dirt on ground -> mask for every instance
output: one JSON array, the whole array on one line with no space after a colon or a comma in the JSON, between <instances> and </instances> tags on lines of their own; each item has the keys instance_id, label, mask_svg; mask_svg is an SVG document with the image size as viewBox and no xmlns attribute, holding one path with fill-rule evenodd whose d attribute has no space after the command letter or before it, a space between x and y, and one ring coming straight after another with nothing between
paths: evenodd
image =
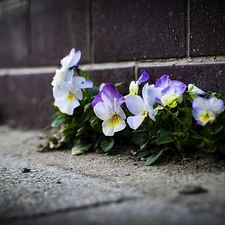
<instances>
[{"instance_id":1,"label":"dirt on ground","mask_svg":"<svg viewBox=\"0 0 225 225\"><path fill-rule=\"evenodd\" d=\"M171 220L169 224L179 224L183 221L183 217L193 218L192 223L187 222L183 224L192 224L197 219L204 222L198 224L212 224L207 218L209 217L218 224L225 222L225 197L224 193L225 185L225 162L221 159L210 157L196 160L189 158L166 157L151 166L146 166L144 159L137 159L134 153L136 150L134 146L117 146L108 154L99 154L92 152L76 156L72 156L69 149L40 152L41 148L44 144L50 131L42 130L25 131L18 129L13 129L7 126L0 126L0 158L1 180L0 187L3 194L0 212L5 222L20 221L22 225L25 219L40 218L39 224L43 224L42 214L58 216L57 201L61 211L67 213L70 208L72 213L79 214L81 207L86 216L91 208L96 213L100 213L100 209L104 211L104 215L118 216L118 222L124 215L134 215L145 223L146 219L154 217L156 221L160 220L161 216L176 209L177 223ZM119 209L112 212L110 207L106 207L102 202L113 203ZM157 208L159 214L152 215L150 211ZM106 224L105 221L101 223L96 218L96 224ZM141 209L146 209L146 214L141 214ZM127 222L134 225L128 216ZM184 213L181 217L178 213ZM138 209L131 205L138 206ZM121 224L112 222L111 224Z\"/></svg>"}]
</instances>

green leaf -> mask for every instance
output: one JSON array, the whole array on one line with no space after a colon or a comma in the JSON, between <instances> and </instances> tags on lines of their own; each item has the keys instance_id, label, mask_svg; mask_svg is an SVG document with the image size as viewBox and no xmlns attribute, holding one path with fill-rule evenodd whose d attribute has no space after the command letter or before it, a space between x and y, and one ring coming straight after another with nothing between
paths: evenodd
<instances>
[{"instance_id":1,"label":"green leaf","mask_svg":"<svg viewBox=\"0 0 225 225\"><path fill-rule=\"evenodd\" d=\"M88 93L90 97L92 97L96 96L99 92L99 88L96 86L91 87L93 88L88 89Z\"/></svg>"},{"instance_id":2,"label":"green leaf","mask_svg":"<svg viewBox=\"0 0 225 225\"><path fill-rule=\"evenodd\" d=\"M207 151L207 152L212 153L214 153L217 149L217 147L215 147L211 146Z\"/></svg>"},{"instance_id":3,"label":"green leaf","mask_svg":"<svg viewBox=\"0 0 225 225\"><path fill-rule=\"evenodd\" d=\"M202 139L202 136L200 135L195 134L190 136L194 138L194 139L198 140Z\"/></svg>"},{"instance_id":4,"label":"green leaf","mask_svg":"<svg viewBox=\"0 0 225 225\"><path fill-rule=\"evenodd\" d=\"M222 144L221 143L220 148L221 153L225 154L225 145Z\"/></svg>"},{"instance_id":5,"label":"green leaf","mask_svg":"<svg viewBox=\"0 0 225 225\"><path fill-rule=\"evenodd\" d=\"M108 139L110 140L105 140L101 143L101 147L104 152L108 152L113 148L114 144L114 139L112 138Z\"/></svg>"},{"instance_id":6,"label":"green leaf","mask_svg":"<svg viewBox=\"0 0 225 225\"><path fill-rule=\"evenodd\" d=\"M84 130L85 132L86 127L83 126L81 127L77 130L76 135L77 137L81 135Z\"/></svg>"},{"instance_id":7,"label":"green leaf","mask_svg":"<svg viewBox=\"0 0 225 225\"><path fill-rule=\"evenodd\" d=\"M123 85L125 83L123 82L118 82L120 83L115 83L115 85L117 88Z\"/></svg>"},{"instance_id":8,"label":"green leaf","mask_svg":"<svg viewBox=\"0 0 225 225\"><path fill-rule=\"evenodd\" d=\"M223 130L224 126L223 128L223 125L218 126L220 127L216 127L214 131L210 131L210 134L213 134L211 135L216 134Z\"/></svg>"},{"instance_id":9,"label":"green leaf","mask_svg":"<svg viewBox=\"0 0 225 225\"><path fill-rule=\"evenodd\" d=\"M53 120L51 124L52 127L56 127L63 123L64 123L65 119L64 115L60 113L61 114L56 115Z\"/></svg>"},{"instance_id":10,"label":"green leaf","mask_svg":"<svg viewBox=\"0 0 225 225\"><path fill-rule=\"evenodd\" d=\"M144 140L144 135L142 134L137 133L135 134L134 134L132 138L132 142L136 145L140 145L145 139Z\"/></svg>"},{"instance_id":11,"label":"green leaf","mask_svg":"<svg viewBox=\"0 0 225 225\"><path fill-rule=\"evenodd\" d=\"M155 153L148 157L146 161L146 165L149 166L155 162L163 153L165 151L170 148L166 147L165 148L156 153Z\"/></svg>"},{"instance_id":12,"label":"green leaf","mask_svg":"<svg viewBox=\"0 0 225 225\"><path fill-rule=\"evenodd\" d=\"M156 139L155 144L160 145L174 142L174 139L171 134L167 133L161 133L159 137Z\"/></svg>"},{"instance_id":13,"label":"green leaf","mask_svg":"<svg viewBox=\"0 0 225 225\"><path fill-rule=\"evenodd\" d=\"M195 147L198 149L200 149L204 147L205 146L205 142L201 142L200 144Z\"/></svg>"},{"instance_id":14,"label":"green leaf","mask_svg":"<svg viewBox=\"0 0 225 225\"><path fill-rule=\"evenodd\" d=\"M138 159L143 158L149 156L151 154L155 153L157 151L158 147L157 145L157 147L153 147L149 148L146 149L141 151L140 149L137 153L137 158L140 158Z\"/></svg>"},{"instance_id":15,"label":"green leaf","mask_svg":"<svg viewBox=\"0 0 225 225\"><path fill-rule=\"evenodd\" d=\"M181 147L182 145L179 140L176 139L174 145L175 143L176 148L180 151L181 151Z\"/></svg>"},{"instance_id":16,"label":"green leaf","mask_svg":"<svg viewBox=\"0 0 225 225\"><path fill-rule=\"evenodd\" d=\"M150 140L146 140L140 144L140 149L144 149L148 144Z\"/></svg>"},{"instance_id":17,"label":"green leaf","mask_svg":"<svg viewBox=\"0 0 225 225\"><path fill-rule=\"evenodd\" d=\"M75 139L74 141L74 145L72 149L71 148L71 153L72 155L76 155L83 154L84 152L89 150L92 146L93 145L88 142L80 139Z\"/></svg>"}]
</instances>

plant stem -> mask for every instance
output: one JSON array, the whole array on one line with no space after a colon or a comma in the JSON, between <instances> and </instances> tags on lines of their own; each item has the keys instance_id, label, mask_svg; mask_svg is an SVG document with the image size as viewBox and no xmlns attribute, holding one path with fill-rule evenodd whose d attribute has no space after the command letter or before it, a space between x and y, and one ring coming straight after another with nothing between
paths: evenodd
<instances>
[{"instance_id":1,"label":"plant stem","mask_svg":"<svg viewBox=\"0 0 225 225\"><path fill-rule=\"evenodd\" d=\"M202 141L206 143L206 144L210 146L210 142L209 140L198 133L191 128L189 126L188 130L189 128L189 131L196 135L201 137ZM181 120L169 110L167 106L165 106L164 109L176 120L181 124L184 126L185 125L183 121Z\"/></svg>"}]
</instances>

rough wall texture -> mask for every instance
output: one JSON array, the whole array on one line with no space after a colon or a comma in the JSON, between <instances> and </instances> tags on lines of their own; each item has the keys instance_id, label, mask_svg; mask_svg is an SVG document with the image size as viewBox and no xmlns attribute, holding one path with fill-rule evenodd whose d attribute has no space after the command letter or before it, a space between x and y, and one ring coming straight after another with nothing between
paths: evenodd
<instances>
[{"instance_id":1,"label":"rough wall texture","mask_svg":"<svg viewBox=\"0 0 225 225\"><path fill-rule=\"evenodd\" d=\"M51 103L53 101L50 83L60 59L69 53L70 49L74 47L82 51L81 66L90 73L94 81L98 84L102 82L119 82L124 80L126 84L139 75L144 68L151 76L152 81L164 74L170 75L173 79L177 78L187 83L194 83L205 90L218 91L225 95L225 1L217 0L137 0L117 0L113 1L99 0L0 0L0 116L1 122L9 122L31 128L45 127L49 125L53 114Z\"/></svg>"}]
</instances>

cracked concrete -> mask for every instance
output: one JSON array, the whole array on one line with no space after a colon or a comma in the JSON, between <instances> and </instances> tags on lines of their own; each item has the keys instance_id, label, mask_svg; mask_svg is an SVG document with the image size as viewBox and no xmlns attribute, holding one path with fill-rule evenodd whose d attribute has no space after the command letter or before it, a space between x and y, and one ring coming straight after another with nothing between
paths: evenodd
<instances>
[{"instance_id":1,"label":"cracked concrete","mask_svg":"<svg viewBox=\"0 0 225 225\"><path fill-rule=\"evenodd\" d=\"M109 156L105 156L94 153L77 156L71 156L69 151L55 151L43 153L37 152L38 146L45 141L46 131L25 131L13 129L3 125L0 130L0 224L18 225L61 224L103 224L118 224L136 224L140 225L149 224L209 224L220 225L225 224L225 174L224 169L213 171L198 171L194 172L188 169L188 164L180 165L167 164L159 166L146 167L143 161L138 161L127 154L119 153ZM181 193L189 184L191 188L202 187L207 192L197 193L193 191Z\"/></svg>"}]
</instances>

